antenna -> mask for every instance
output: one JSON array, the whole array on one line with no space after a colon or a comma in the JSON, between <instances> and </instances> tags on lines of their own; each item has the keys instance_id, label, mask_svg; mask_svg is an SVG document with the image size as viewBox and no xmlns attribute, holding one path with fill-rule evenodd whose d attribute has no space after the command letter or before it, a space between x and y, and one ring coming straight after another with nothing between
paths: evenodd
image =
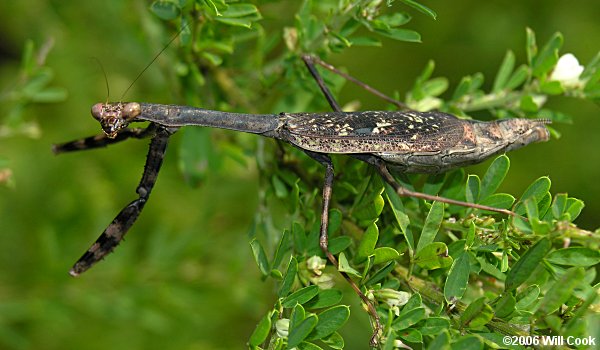
<instances>
[{"instance_id":1,"label":"antenna","mask_svg":"<svg viewBox=\"0 0 600 350\"><path fill-rule=\"evenodd\" d=\"M137 81L145 72L158 58L173 42L188 26L187 22L169 41L155 56L144 68L137 76L125 91L121 97L120 101L122 101L126 94Z\"/></svg>"},{"instance_id":2,"label":"antenna","mask_svg":"<svg viewBox=\"0 0 600 350\"><path fill-rule=\"evenodd\" d=\"M107 94L106 103L108 103L110 95L110 89L108 80L106 72L100 60L96 57L91 57L91 59L95 61L98 64L102 71L104 76L106 86Z\"/></svg>"}]
</instances>

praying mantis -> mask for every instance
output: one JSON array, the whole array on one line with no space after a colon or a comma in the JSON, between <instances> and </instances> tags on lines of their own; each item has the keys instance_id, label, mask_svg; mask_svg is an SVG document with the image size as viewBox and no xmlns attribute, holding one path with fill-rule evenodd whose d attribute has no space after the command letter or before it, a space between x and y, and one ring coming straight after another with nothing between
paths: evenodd
<instances>
[{"instance_id":1,"label":"praying mantis","mask_svg":"<svg viewBox=\"0 0 600 350\"><path fill-rule=\"evenodd\" d=\"M334 266L338 265L337 259L328 249L328 226L334 176L334 168L330 154L347 155L372 165L385 181L400 195L491 211L511 216L516 214L511 211L408 190L400 185L392 175L390 168L403 173L439 173L483 161L495 155L518 149L532 143L549 140L549 133L545 126L550 121L543 119L508 119L488 122L460 119L453 115L436 111L422 112L410 110L388 111L343 112L315 68L316 63L328 69L327 64L314 56L306 55L301 57L332 107L333 112L307 113L252 114L225 112L186 106L131 102L99 103L92 107L92 115L101 125L104 134L55 145L54 152L59 153L91 149L106 146L132 138L150 138L151 141L142 177L136 191L138 197L122 209L99 237L70 270L71 276L78 276L113 251L136 221L147 202L158 177L169 139L179 128L193 126L210 127L240 131L278 140L300 149L325 167L322 196L319 243L324 254ZM365 304L374 323L374 333L370 344L376 345L382 329L380 320L374 305L346 273L340 272ZM130 128L131 123L150 122L146 128Z\"/></svg>"}]
</instances>

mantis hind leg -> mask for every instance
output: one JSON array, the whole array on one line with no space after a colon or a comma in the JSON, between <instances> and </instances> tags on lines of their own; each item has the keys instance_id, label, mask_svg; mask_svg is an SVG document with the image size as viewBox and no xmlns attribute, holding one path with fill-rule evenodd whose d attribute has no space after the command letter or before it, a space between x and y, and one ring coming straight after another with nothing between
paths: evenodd
<instances>
[{"instance_id":1,"label":"mantis hind leg","mask_svg":"<svg viewBox=\"0 0 600 350\"><path fill-rule=\"evenodd\" d=\"M339 267L338 261L328 248L328 237L329 209L332 193L334 174L334 168L330 156L326 154L313 152L304 150L306 154L320 163L324 166L326 170L322 194L323 198L319 242L321 250L324 252L328 259L334 266ZM374 331L371 341L371 346L377 346L382 332L382 328L380 318L372 301L370 301L357 284L351 278L346 272L339 272L344 277L351 287L357 294L366 306L369 314L372 318ZM341 111L341 108L325 84L322 78L314 65L312 56L304 55L303 59L307 67L319 86L334 111Z\"/></svg>"}]
</instances>

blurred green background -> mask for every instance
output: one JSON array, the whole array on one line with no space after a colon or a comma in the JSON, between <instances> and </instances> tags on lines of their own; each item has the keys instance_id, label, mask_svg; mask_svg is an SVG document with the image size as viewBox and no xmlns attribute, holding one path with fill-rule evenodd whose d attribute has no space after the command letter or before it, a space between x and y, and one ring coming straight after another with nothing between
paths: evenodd
<instances>
[{"instance_id":1,"label":"blurred green background","mask_svg":"<svg viewBox=\"0 0 600 350\"><path fill-rule=\"evenodd\" d=\"M9 160L15 183L14 188L0 187L0 349L58 349L75 348L98 349L219 349L242 348L257 322L275 300L273 284L261 281L248 244L247 233L257 209L258 179L251 159L245 167L226 160L224 173L209 175L201 187L193 189L185 185L177 168L176 134L149 204L121 247L106 260L76 280L67 275L67 271L126 203L133 199L145 157L147 141L130 141L101 150L53 156L51 144L99 133L98 125L89 115L90 105L106 99L104 76L91 57L97 58L105 68L115 100L164 44L149 40L143 27L153 20L144 1L65 1L31 0L0 2L0 85L5 92L18 80L19 63L25 40L32 39L38 47L52 38L55 42L46 62L54 71L53 85L69 90L66 102L26 108L26 119L38 121L42 132L39 138L12 137L0 139L0 156ZM406 92L428 59L436 60L436 74L449 77L453 88L463 75L482 71L490 83L507 49L514 50L520 63L524 61L525 26L535 30L540 45L558 30L566 36L563 52L573 52L584 65L600 50L600 2L593 0L570 2L555 0L523 1L426 1L438 14L437 22L416 13L408 27L422 33L423 44L386 42L383 48L352 48L329 61L386 92ZM574 116L574 125L554 125L563 137L511 154L512 168L501 190L518 195L537 177L548 174L553 182L552 192L566 192L585 201L586 207L577 222L582 228L595 229L599 226L600 198L600 106L564 97L551 102L552 107ZM128 93L127 100L163 103L174 103L159 62ZM344 330L349 349L362 349L369 339L368 323L351 294L347 300L354 305L351 320ZM382 102L348 84L339 100L360 100L364 109L382 108ZM294 12L299 1L288 1L289 11L266 7L263 13L266 23L293 23L284 14Z\"/></svg>"}]
</instances>

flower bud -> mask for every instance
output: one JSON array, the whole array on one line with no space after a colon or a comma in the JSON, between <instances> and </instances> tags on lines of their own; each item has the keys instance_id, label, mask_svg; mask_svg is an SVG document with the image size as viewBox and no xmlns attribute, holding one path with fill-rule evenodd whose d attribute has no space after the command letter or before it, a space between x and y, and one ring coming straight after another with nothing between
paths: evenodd
<instances>
[{"instance_id":1,"label":"flower bud","mask_svg":"<svg viewBox=\"0 0 600 350\"><path fill-rule=\"evenodd\" d=\"M289 326L290 320L286 318L284 318L276 321L275 325L277 336L281 338L285 338L288 337L289 331Z\"/></svg>"},{"instance_id":2,"label":"flower bud","mask_svg":"<svg viewBox=\"0 0 600 350\"><path fill-rule=\"evenodd\" d=\"M561 56L558 61L549 79L553 81L559 81L563 87L576 87L579 83L579 78L584 69L583 65L580 65L577 59L573 54L568 53Z\"/></svg>"}]
</instances>

